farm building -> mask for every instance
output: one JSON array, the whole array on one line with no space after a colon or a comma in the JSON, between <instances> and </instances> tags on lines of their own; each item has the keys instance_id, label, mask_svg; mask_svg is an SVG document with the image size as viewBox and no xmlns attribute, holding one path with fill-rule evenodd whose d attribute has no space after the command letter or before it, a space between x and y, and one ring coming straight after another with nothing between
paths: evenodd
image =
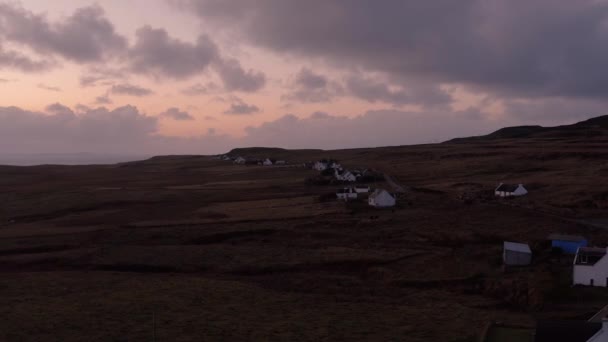
<instances>
[{"instance_id":1,"label":"farm building","mask_svg":"<svg viewBox=\"0 0 608 342\"><path fill-rule=\"evenodd\" d=\"M240 157L237 157L234 161L235 164L245 164L247 160L245 158L238 156Z\"/></svg>"},{"instance_id":2,"label":"farm building","mask_svg":"<svg viewBox=\"0 0 608 342\"><path fill-rule=\"evenodd\" d=\"M528 192L522 183L517 185L500 183L498 187L495 190L495 195L499 197L514 197L526 195Z\"/></svg>"},{"instance_id":3,"label":"farm building","mask_svg":"<svg viewBox=\"0 0 608 342\"><path fill-rule=\"evenodd\" d=\"M274 163L271 159L267 158L262 162L262 165L267 166L272 166Z\"/></svg>"},{"instance_id":4,"label":"farm building","mask_svg":"<svg viewBox=\"0 0 608 342\"><path fill-rule=\"evenodd\" d=\"M584 237L580 236L569 235L555 234L551 234L548 239L552 241L552 248L559 249L563 252L569 254L576 254L579 247L585 247L588 245L588 241Z\"/></svg>"},{"instance_id":5,"label":"farm building","mask_svg":"<svg viewBox=\"0 0 608 342\"><path fill-rule=\"evenodd\" d=\"M370 188L369 186L364 186L358 185L354 187L354 188L357 193L369 193L371 189Z\"/></svg>"},{"instance_id":6,"label":"farm building","mask_svg":"<svg viewBox=\"0 0 608 342\"><path fill-rule=\"evenodd\" d=\"M393 207L396 203L396 198L387 191L383 189L377 189L372 193L371 193L368 199L368 205L375 207Z\"/></svg>"},{"instance_id":7,"label":"farm building","mask_svg":"<svg viewBox=\"0 0 608 342\"><path fill-rule=\"evenodd\" d=\"M354 182L357 180L356 176L349 171L348 170L340 169L335 169L334 171L334 175L337 180L348 182Z\"/></svg>"},{"instance_id":8,"label":"farm building","mask_svg":"<svg viewBox=\"0 0 608 342\"><path fill-rule=\"evenodd\" d=\"M348 187L350 188L345 188L337 190L336 195L338 199L342 200L347 201L351 199L357 199L358 195L355 189Z\"/></svg>"},{"instance_id":9,"label":"farm building","mask_svg":"<svg viewBox=\"0 0 608 342\"><path fill-rule=\"evenodd\" d=\"M573 273L573 284L605 287L608 286L608 259L606 256L606 248L584 247L579 247L574 260Z\"/></svg>"},{"instance_id":10,"label":"farm building","mask_svg":"<svg viewBox=\"0 0 608 342\"><path fill-rule=\"evenodd\" d=\"M527 244L521 243L511 242L505 241L503 244L503 261L505 265L513 266L524 265L528 265L531 263L532 255L530 248Z\"/></svg>"}]
</instances>

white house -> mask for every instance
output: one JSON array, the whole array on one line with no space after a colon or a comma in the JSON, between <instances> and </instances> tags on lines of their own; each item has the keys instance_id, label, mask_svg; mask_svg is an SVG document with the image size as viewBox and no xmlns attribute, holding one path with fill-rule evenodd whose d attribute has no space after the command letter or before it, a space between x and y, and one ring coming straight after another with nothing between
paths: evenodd
<instances>
[{"instance_id":1,"label":"white house","mask_svg":"<svg viewBox=\"0 0 608 342\"><path fill-rule=\"evenodd\" d=\"M313 168L314 169L318 171L322 171L328 168L328 167L327 163L320 161L318 161L314 163Z\"/></svg>"},{"instance_id":2,"label":"white house","mask_svg":"<svg viewBox=\"0 0 608 342\"><path fill-rule=\"evenodd\" d=\"M530 265L532 257L532 253L529 245L522 243L511 242L505 241L503 244L503 261L505 265L515 266Z\"/></svg>"},{"instance_id":3,"label":"white house","mask_svg":"<svg viewBox=\"0 0 608 342\"><path fill-rule=\"evenodd\" d=\"M596 286L604 287L608 286L608 257L606 257L607 248L583 247L579 247L576 254L573 265L573 284Z\"/></svg>"},{"instance_id":4,"label":"white house","mask_svg":"<svg viewBox=\"0 0 608 342\"><path fill-rule=\"evenodd\" d=\"M271 166L273 165L273 161L268 158L266 158L262 163L262 165L267 166Z\"/></svg>"},{"instance_id":5,"label":"white house","mask_svg":"<svg viewBox=\"0 0 608 342\"><path fill-rule=\"evenodd\" d=\"M369 188L371 187L367 186L358 185L354 188L357 193L369 193L371 189Z\"/></svg>"},{"instance_id":6,"label":"white house","mask_svg":"<svg viewBox=\"0 0 608 342\"><path fill-rule=\"evenodd\" d=\"M519 184L517 185L500 183L496 189L495 190L495 196L504 197L513 197L526 195L528 192L523 185L524 184Z\"/></svg>"},{"instance_id":7,"label":"white house","mask_svg":"<svg viewBox=\"0 0 608 342\"><path fill-rule=\"evenodd\" d=\"M238 157L234 160L235 165L236 164L244 164L246 163L246 159L240 156Z\"/></svg>"},{"instance_id":8,"label":"white house","mask_svg":"<svg viewBox=\"0 0 608 342\"><path fill-rule=\"evenodd\" d=\"M336 193L337 198L341 200L347 201L351 199L357 199L358 195L356 191L352 188L348 187L350 188L347 188L339 189Z\"/></svg>"},{"instance_id":9,"label":"white house","mask_svg":"<svg viewBox=\"0 0 608 342\"><path fill-rule=\"evenodd\" d=\"M375 207L391 207L395 206L396 202L396 198L384 189L377 189L372 193L371 193L368 199L368 205Z\"/></svg>"},{"instance_id":10,"label":"white house","mask_svg":"<svg viewBox=\"0 0 608 342\"><path fill-rule=\"evenodd\" d=\"M347 170L339 169L335 169L334 172L335 177L337 180L349 182L355 182L357 178L356 177L356 176L349 171Z\"/></svg>"}]
</instances>

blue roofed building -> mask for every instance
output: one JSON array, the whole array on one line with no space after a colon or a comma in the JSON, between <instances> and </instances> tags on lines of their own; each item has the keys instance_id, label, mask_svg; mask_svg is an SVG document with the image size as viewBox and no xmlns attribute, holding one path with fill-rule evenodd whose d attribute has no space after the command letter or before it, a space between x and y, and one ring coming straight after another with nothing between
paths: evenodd
<instances>
[{"instance_id":1,"label":"blue roofed building","mask_svg":"<svg viewBox=\"0 0 608 342\"><path fill-rule=\"evenodd\" d=\"M548 237L552 242L552 248L559 249L564 253L569 254L576 254L579 247L588 247L588 242L586 238L581 236L568 235L556 234L552 234Z\"/></svg>"}]
</instances>

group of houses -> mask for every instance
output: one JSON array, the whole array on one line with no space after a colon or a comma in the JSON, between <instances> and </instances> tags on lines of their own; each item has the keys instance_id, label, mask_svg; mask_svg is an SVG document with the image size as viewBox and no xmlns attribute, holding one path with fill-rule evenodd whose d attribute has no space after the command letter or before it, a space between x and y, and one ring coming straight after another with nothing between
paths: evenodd
<instances>
[{"instance_id":1,"label":"group of houses","mask_svg":"<svg viewBox=\"0 0 608 342\"><path fill-rule=\"evenodd\" d=\"M236 164L245 165L245 164L252 165L272 166L275 165L279 166L280 165L285 165L288 163L284 160L279 160L268 158L263 159L247 158L240 156L234 157L227 155L220 155L219 160L230 161Z\"/></svg>"},{"instance_id":2,"label":"group of houses","mask_svg":"<svg viewBox=\"0 0 608 342\"><path fill-rule=\"evenodd\" d=\"M548 237L551 242L552 249L560 253L574 255L572 274L572 285L578 285L604 287L608 287L608 247L588 247L589 241L584 237L571 235L553 234ZM506 241L503 244L503 261L506 266L523 266L531 264L532 260L532 252L528 244Z\"/></svg>"}]
</instances>

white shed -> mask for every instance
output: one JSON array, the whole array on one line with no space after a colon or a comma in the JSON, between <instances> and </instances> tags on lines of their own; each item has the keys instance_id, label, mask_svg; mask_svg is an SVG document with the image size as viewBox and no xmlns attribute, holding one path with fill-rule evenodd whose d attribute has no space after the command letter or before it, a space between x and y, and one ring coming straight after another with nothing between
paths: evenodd
<instances>
[{"instance_id":1,"label":"white shed","mask_svg":"<svg viewBox=\"0 0 608 342\"><path fill-rule=\"evenodd\" d=\"M368 205L375 207L393 207L396 203L396 198L387 191L383 189L377 189L371 193L368 199Z\"/></svg>"},{"instance_id":2,"label":"white shed","mask_svg":"<svg viewBox=\"0 0 608 342\"><path fill-rule=\"evenodd\" d=\"M271 166L273 165L273 161L268 158L266 158L262 163L262 165L267 166Z\"/></svg>"},{"instance_id":3,"label":"white shed","mask_svg":"<svg viewBox=\"0 0 608 342\"><path fill-rule=\"evenodd\" d=\"M503 245L503 261L505 265L530 265L532 257L532 253L529 245L523 243L509 242L505 241Z\"/></svg>"},{"instance_id":4,"label":"white shed","mask_svg":"<svg viewBox=\"0 0 608 342\"><path fill-rule=\"evenodd\" d=\"M339 169L335 169L334 174L335 172L335 177L337 180L349 182L355 182L357 178L356 177L356 176L349 171L347 170Z\"/></svg>"},{"instance_id":5,"label":"white shed","mask_svg":"<svg viewBox=\"0 0 608 342\"><path fill-rule=\"evenodd\" d=\"M528 192L522 183L517 185L500 183L496 189L495 190L495 196L504 197L513 197L522 196L528 194Z\"/></svg>"}]
</instances>

